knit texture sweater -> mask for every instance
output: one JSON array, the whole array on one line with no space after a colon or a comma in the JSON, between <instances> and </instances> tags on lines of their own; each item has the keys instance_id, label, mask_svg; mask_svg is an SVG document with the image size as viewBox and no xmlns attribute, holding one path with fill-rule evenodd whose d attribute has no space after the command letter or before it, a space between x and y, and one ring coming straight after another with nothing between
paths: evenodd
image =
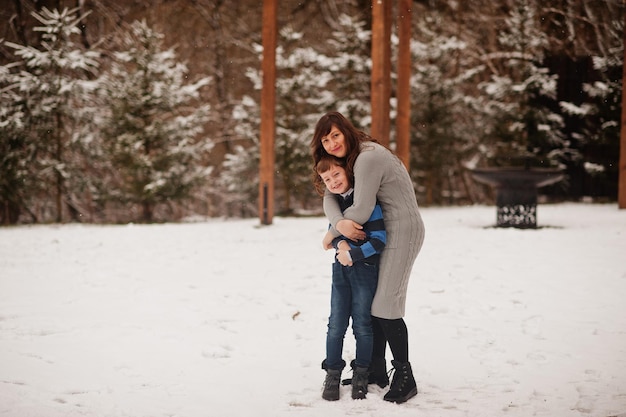
<instances>
[{"instance_id":1,"label":"knit texture sweater","mask_svg":"<svg viewBox=\"0 0 626 417\"><path fill-rule=\"evenodd\" d=\"M381 204L387 235L387 240L385 248L381 255L378 285L372 306L372 316L388 319L404 318L408 284L414 262L422 246L425 231L415 195L412 181L404 165L391 151L374 142L363 142L354 166L354 201L352 206L342 211L333 193L327 192L324 198L324 211L332 226L334 236L340 236L334 227L344 218L363 224L368 220L377 202Z\"/></svg>"}]
</instances>

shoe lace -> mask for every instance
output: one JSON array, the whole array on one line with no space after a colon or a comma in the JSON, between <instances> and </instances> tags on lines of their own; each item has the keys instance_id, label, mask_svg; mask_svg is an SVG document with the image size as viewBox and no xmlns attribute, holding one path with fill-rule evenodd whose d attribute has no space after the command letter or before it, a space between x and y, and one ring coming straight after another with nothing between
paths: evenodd
<instances>
[{"instance_id":1,"label":"shoe lace","mask_svg":"<svg viewBox=\"0 0 626 417\"><path fill-rule=\"evenodd\" d=\"M354 379L355 374L353 369L349 369L351 370L349 371L353 373L352 377L346 378L341 381L341 385L345 386L347 385L351 385L352 383L353 377Z\"/></svg>"},{"instance_id":2,"label":"shoe lace","mask_svg":"<svg viewBox=\"0 0 626 417\"><path fill-rule=\"evenodd\" d=\"M390 391L401 390L403 386L407 379L406 375L400 369L400 372L397 368L393 367L387 372L387 376L391 379ZM393 372L393 377L390 376Z\"/></svg>"},{"instance_id":3,"label":"shoe lace","mask_svg":"<svg viewBox=\"0 0 626 417\"><path fill-rule=\"evenodd\" d=\"M340 379L340 377L339 375L327 374L324 380L324 388L328 388L333 387L334 384L335 386Z\"/></svg>"}]
</instances>

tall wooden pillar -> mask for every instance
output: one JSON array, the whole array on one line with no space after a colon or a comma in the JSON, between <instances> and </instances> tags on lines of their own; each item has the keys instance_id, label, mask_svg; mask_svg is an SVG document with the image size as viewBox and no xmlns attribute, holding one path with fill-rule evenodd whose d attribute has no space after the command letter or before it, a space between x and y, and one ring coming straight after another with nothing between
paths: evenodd
<instances>
[{"instance_id":1,"label":"tall wooden pillar","mask_svg":"<svg viewBox=\"0 0 626 417\"><path fill-rule=\"evenodd\" d=\"M399 0L398 9L398 35L399 39L398 52L397 75L397 90L396 88L397 102L396 137L396 153L407 169L409 169L410 159L410 134L411 110L410 95L411 57L410 45L411 39L411 0Z\"/></svg>"},{"instance_id":2,"label":"tall wooden pillar","mask_svg":"<svg viewBox=\"0 0 626 417\"><path fill-rule=\"evenodd\" d=\"M624 48L624 63L622 71L622 125L620 128L620 145L617 187L617 204L620 209L626 209L626 48ZM626 13L624 13L624 31L622 38L625 46L626 44Z\"/></svg>"},{"instance_id":3,"label":"tall wooden pillar","mask_svg":"<svg viewBox=\"0 0 626 417\"><path fill-rule=\"evenodd\" d=\"M391 47L390 40L391 28L392 0L372 0L372 38L371 55L372 61L371 84L371 115L372 119L371 132L371 136L385 145L389 145L390 139L390 104L391 82Z\"/></svg>"},{"instance_id":4,"label":"tall wooden pillar","mask_svg":"<svg viewBox=\"0 0 626 417\"><path fill-rule=\"evenodd\" d=\"M275 154L274 148L275 138L276 76L277 17L277 0L264 0L263 7L263 19L262 40L263 46L262 69L261 114L260 141L259 206L259 217L262 225L269 225L273 223L274 205L274 176Z\"/></svg>"},{"instance_id":5,"label":"tall wooden pillar","mask_svg":"<svg viewBox=\"0 0 626 417\"><path fill-rule=\"evenodd\" d=\"M392 0L372 0L372 48L371 53L372 63L371 86L371 115L372 119L371 136L388 146L390 142L391 123L390 118L391 76L391 41L392 19ZM411 35L411 0L398 0L398 30L399 44L397 68L397 84L396 88L397 106L396 133L396 152L408 170L410 157L410 85L411 63L410 41Z\"/></svg>"}]
</instances>

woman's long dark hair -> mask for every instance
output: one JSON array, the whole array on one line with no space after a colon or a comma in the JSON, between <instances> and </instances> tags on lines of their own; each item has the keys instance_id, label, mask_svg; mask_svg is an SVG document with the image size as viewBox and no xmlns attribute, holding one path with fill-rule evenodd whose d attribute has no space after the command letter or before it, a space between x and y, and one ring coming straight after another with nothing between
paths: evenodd
<instances>
[{"instance_id":1,"label":"woman's long dark hair","mask_svg":"<svg viewBox=\"0 0 626 417\"><path fill-rule=\"evenodd\" d=\"M313 137L310 144L310 148L313 159L313 182L316 190L322 194L325 187L315 168L322 157L328 155L322 145L322 138L330 133L333 126L342 132L345 138L346 154L344 158L346 162L346 171L348 178L353 178L353 170L354 164L360 152L360 144L365 141L376 141L366 134L366 133L355 128L354 125L339 112L329 112L320 118L316 125Z\"/></svg>"}]
</instances>

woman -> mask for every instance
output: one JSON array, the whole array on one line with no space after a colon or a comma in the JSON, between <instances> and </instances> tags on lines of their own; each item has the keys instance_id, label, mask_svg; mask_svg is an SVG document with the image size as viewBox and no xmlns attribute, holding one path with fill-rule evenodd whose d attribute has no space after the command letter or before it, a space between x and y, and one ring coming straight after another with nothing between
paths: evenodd
<instances>
[{"instance_id":1,"label":"woman","mask_svg":"<svg viewBox=\"0 0 626 417\"><path fill-rule=\"evenodd\" d=\"M377 201L381 204L387 230L387 244L381 258L378 284L372 307L374 334L374 344L369 381L385 388L389 381L386 371L385 351L387 342L393 355L392 365L396 369L390 389L384 396L385 400L398 403L404 402L418 394L408 355L408 332L404 319L407 288L413 264L421 248L424 237L424 226L420 215L412 182L406 169L395 155L363 132L358 130L341 113L329 112L318 121L310 144L315 166L323 155L329 154L346 160L348 174L354 176L354 203L342 213L333 194L326 192L324 198L324 210L333 228L333 236L342 235L353 240L363 239L364 234L360 226L367 221ZM330 248L330 243L326 237L323 242L324 248ZM316 187L320 188L319 179L315 177Z\"/></svg>"}]
</instances>

